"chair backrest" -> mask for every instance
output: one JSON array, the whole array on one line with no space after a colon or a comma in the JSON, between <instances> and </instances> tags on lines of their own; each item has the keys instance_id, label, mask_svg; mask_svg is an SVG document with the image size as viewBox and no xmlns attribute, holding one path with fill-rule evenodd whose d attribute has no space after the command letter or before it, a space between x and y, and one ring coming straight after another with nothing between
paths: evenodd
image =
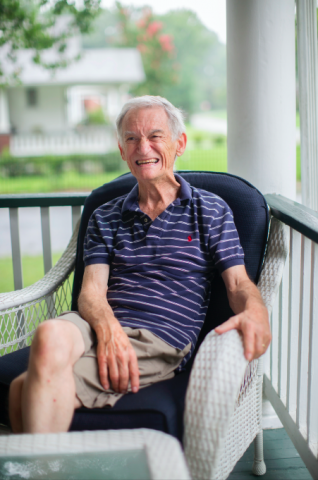
<instances>
[{"instance_id":1,"label":"chair backrest","mask_svg":"<svg viewBox=\"0 0 318 480\"><path fill-rule=\"evenodd\" d=\"M248 182L238 177L229 174L209 172L180 171L179 174L192 185L216 194L225 200L233 211L234 219L245 255L245 261L247 272L252 281L257 283L262 267L265 252L269 226L269 214L266 202L262 194ZM101 205L115 198L128 193L136 183L136 179L129 173L122 176L96 189L89 195L85 202L78 239L76 263L73 288L72 309L77 311L77 299L80 291L84 269L83 256L83 242L88 222L93 211ZM218 325L228 319L233 313L230 309L223 280L217 274L213 280L210 303L205 322L198 341L198 347L206 334Z\"/></svg>"}]
</instances>

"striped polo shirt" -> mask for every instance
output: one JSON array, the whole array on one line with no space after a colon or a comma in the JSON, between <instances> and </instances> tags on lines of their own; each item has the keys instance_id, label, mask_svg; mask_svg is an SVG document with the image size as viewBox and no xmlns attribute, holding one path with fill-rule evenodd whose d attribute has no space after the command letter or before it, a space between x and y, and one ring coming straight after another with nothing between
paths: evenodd
<instances>
[{"instance_id":1,"label":"striped polo shirt","mask_svg":"<svg viewBox=\"0 0 318 480\"><path fill-rule=\"evenodd\" d=\"M133 328L143 328L147 329L175 348L182 349L191 342L191 352L180 367L190 358L205 318L209 302L211 280L216 269L221 273L230 267L244 264L244 255L233 219L232 211L224 200L212 193L192 187L182 177L175 175L176 179L181 186L179 196L154 220L140 210L138 202L138 184L126 195L115 199L97 208L90 218L84 242L84 266L95 264L110 264L110 275L108 284L107 299L121 325Z\"/></svg>"}]
</instances>

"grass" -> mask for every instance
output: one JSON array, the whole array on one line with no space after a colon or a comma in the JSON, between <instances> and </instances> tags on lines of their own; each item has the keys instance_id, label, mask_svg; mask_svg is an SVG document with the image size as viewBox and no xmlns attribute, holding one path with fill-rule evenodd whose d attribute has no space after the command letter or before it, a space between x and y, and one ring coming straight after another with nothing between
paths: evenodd
<instances>
[{"instance_id":1,"label":"grass","mask_svg":"<svg viewBox=\"0 0 318 480\"><path fill-rule=\"evenodd\" d=\"M226 144L219 145L221 146L216 146L212 149L206 149L186 150L183 156L176 160L176 170L197 170L210 171L227 172L227 149Z\"/></svg>"},{"instance_id":2,"label":"grass","mask_svg":"<svg viewBox=\"0 0 318 480\"><path fill-rule=\"evenodd\" d=\"M44 270L43 259L42 254L38 256L26 256L22 257L22 262L23 280L24 288L31 285L42 278L44 275ZM4 257L0 259L0 269L1 273L0 278L0 293L6 292L14 290L13 271L12 261L11 257ZM53 264L54 266L57 261L61 257L61 253L54 253L52 257Z\"/></svg>"},{"instance_id":3,"label":"grass","mask_svg":"<svg viewBox=\"0 0 318 480\"><path fill-rule=\"evenodd\" d=\"M297 145L296 148L296 177L297 181L301 181L301 158L300 145Z\"/></svg>"},{"instance_id":4,"label":"grass","mask_svg":"<svg viewBox=\"0 0 318 480\"><path fill-rule=\"evenodd\" d=\"M31 193L41 193L65 191L90 191L116 178L128 170L120 170L108 173L90 174L80 174L76 172L66 172L60 175L45 177L47 176L34 176L20 177L2 178L0 182L0 194Z\"/></svg>"}]
</instances>

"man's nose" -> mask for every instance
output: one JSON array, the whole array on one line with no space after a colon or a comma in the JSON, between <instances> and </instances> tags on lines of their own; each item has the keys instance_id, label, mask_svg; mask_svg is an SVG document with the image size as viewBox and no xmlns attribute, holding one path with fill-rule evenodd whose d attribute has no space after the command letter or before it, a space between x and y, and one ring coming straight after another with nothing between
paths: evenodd
<instances>
[{"instance_id":1,"label":"man's nose","mask_svg":"<svg viewBox=\"0 0 318 480\"><path fill-rule=\"evenodd\" d=\"M148 153L151 147L150 148L150 143L148 139L146 138L141 138L138 147L139 153L144 155Z\"/></svg>"}]
</instances>

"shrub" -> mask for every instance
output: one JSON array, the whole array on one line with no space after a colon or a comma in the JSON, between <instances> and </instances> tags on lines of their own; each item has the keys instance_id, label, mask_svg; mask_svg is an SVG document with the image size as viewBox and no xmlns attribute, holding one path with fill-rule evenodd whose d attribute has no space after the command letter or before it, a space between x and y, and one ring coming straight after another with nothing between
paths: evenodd
<instances>
[{"instance_id":1,"label":"shrub","mask_svg":"<svg viewBox=\"0 0 318 480\"><path fill-rule=\"evenodd\" d=\"M0 175L3 177L38 176L57 175L70 171L74 171L78 173L87 175L105 172L111 172L120 170L123 164L119 151L115 151L102 154L68 155L62 156L50 156L50 155L35 157L25 157L23 158L11 156L6 152L0 156Z\"/></svg>"}]
</instances>

